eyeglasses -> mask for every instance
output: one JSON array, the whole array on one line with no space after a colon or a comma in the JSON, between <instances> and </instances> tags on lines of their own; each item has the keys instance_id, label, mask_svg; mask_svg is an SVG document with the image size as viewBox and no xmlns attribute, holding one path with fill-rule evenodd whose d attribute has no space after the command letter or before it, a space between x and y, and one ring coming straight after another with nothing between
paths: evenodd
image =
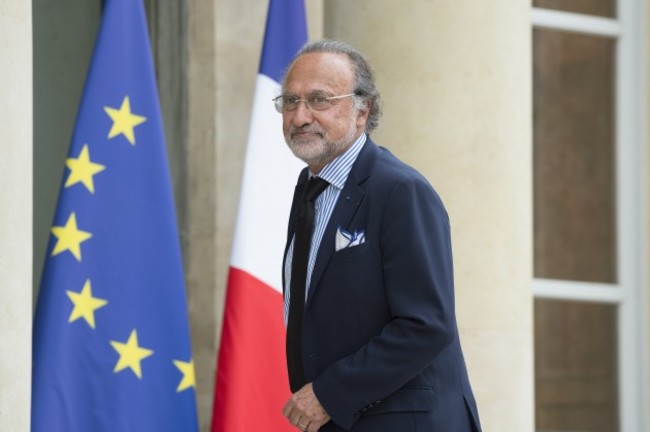
<instances>
[{"instance_id":1,"label":"eyeglasses","mask_svg":"<svg viewBox=\"0 0 650 432\"><path fill-rule=\"evenodd\" d=\"M290 95L281 95L272 99L275 105L276 110L280 113L287 112L292 112L296 110L300 102L304 102L307 108L313 111L324 111L330 108L333 104L331 101L357 95L354 93L353 93L343 95L327 97L322 95L313 95L309 96L305 99L299 99L298 97Z\"/></svg>"}]
</instances>

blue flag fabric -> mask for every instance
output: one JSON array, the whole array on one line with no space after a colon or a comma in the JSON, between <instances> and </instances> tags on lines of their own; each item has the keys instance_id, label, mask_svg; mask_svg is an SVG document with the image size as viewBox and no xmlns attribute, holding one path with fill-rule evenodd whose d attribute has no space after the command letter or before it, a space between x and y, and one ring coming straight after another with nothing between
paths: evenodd
<instances>
[{"instance_id":1,"label":"blue flag fabric","mask_svg":"<svg viewBox=\"0 0 650 432\"><path fill-rule=\"evenodd\" d=\"M306 14L304 1L288 0L270 0L267 18L259 72L280 84L283 74L293 58L307 40Z\"/></svg>"},{"instance_id":2,"label":"blue flag fabric","mask_svg":"<svg viewBox=\"0 0 650 432\"><path fill-rule=\"evenodd\" d=\"M107 0L75 127L50 238L35 318L33 359L32 431L100 431L198 431L196 409L194 368L191 352L182 263L157 92L142 0Z\"/></svg>"}]
</instances>

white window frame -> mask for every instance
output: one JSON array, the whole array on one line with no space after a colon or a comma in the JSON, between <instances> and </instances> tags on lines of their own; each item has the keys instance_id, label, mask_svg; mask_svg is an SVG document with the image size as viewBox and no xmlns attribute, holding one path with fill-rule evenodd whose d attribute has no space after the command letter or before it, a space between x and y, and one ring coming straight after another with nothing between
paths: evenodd
<instances>
[{"instance_id":1,"label":"white window frame","mask_svg":"<svg viewBox=\"0 0 650 432\"><path fill-rule=\"evenodd\" d=\"M646 16L645 2L641 0L617 0L617 18L606 18L532 7L531 19L533 27L561 30L608 37L616 42L615 102L616 194L617 283L609 284L534 278L532 289L534 297L539 298L609 303L618 307L618 347L619 427L621 432L636 432L645 430L650 424L650 414L645 414L647 405L647 354L643 315L646 298L641 287L647 286L647 277L643 272L641 264L648 256L645 244L648 238L642 222L646 213L645 185L646 173L643 167L647 156L644 150L646 132L643 128L648 95L645 84L646 62L644 33Z\"/></svg>"}]
</instances>

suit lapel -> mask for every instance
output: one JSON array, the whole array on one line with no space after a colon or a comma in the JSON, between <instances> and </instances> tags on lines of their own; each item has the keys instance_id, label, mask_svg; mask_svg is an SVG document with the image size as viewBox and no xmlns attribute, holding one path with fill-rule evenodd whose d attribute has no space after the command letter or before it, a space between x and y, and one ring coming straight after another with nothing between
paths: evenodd
<instances>
[{"instance_id":1,"label":"suit lapel","mask_svg":"<svg viewBox=\"0 0 650 432\"><path fill-rule=\"evenodd\" d=\"M307 301L307 308L319 285L320 280L334 252L334 239L338 227L348 228L365 196L365 190L363 183L369 175L376 156L377 148L372 141L368 139L353 166L343 189L340 194L323 236L321 242L312 274Z\"/></svg>"}]
</instances>

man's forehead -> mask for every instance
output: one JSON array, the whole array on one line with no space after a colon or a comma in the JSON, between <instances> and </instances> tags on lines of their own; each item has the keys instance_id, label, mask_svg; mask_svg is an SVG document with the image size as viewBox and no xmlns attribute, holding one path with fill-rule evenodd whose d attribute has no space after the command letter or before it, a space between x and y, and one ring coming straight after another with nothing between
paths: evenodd
<instances>
[{"instance_id":1,"label":"man's forehead","mask_svg":"<svg viewBox=\"0 0 650 432\"><path fill-rule=\"evenodd\" d=\"M340 88L349 86L354 78L351 64L349 59L344 54L332 53L308 53L302 55L296 59L289 70L285 81L285 85L288 89L295 85L312 87L308 91L326 90L330 87Z\"/></svg>"}]
</instances>

